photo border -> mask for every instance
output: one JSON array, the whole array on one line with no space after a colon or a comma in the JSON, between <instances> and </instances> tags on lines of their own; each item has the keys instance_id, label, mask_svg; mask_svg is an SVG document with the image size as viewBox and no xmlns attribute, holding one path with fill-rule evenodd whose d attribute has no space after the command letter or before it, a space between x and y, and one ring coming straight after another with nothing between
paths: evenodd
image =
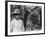
<instances>
[{"instance_id":1,"label":"photo border","mask_svg":"<svg viewBox=\"0 0 46 37\"><path fill-rule=\"evenodd\" d=\"M45 34L45 3L39 2L33 2L21 1L5 1L5 36L21 36L32 35L38 35ZM7 5L8 7L8 2L15 2L26 3L31 3L40 4L44 4L44 33L40 33L32 34L25 34L13 35L8 35L8 9Z\"/></svg>"}]
</instances>

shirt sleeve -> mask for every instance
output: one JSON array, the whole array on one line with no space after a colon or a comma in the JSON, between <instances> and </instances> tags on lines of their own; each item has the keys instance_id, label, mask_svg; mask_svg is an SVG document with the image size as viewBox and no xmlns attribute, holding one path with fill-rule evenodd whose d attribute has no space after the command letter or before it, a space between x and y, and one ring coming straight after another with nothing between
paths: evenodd
<instances>
[{"instance_id":1,"label":"shirt sleeve","mask_svg":"<svg viewBox=\"0 0 46 37\"><path fill-rule=\"evenodd\" d=\"M12 32L13 31L14 21L13 19L10 24L10 32Z\"/></svg>"},{"instance_id":2,"label":"shirt sleeve","mask_svg":"<svg viewBox=\"0 0 46 37\"><path fill-rule=\"evenodd\" d=\"M21 30L24 31L24 24L22 20L20 20L21 24Z\"/></svg>"}]
</instances>

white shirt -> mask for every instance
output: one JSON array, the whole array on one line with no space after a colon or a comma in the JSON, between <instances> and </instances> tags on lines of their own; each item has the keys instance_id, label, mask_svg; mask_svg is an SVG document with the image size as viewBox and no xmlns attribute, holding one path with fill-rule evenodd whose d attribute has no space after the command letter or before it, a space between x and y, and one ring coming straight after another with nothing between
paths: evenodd
<instances>
[{"instance_id":1,"label":"white shirt","mask_svg":"<svg viewBox=\"0 0 46 37\"><path fill-rule=\"evenodd\" d=\"M19 20L13 19L11 22L11 30L14 32L19 32L24 31L24 27L23 22L20 18Z\"/></svg>"}]
</instances>

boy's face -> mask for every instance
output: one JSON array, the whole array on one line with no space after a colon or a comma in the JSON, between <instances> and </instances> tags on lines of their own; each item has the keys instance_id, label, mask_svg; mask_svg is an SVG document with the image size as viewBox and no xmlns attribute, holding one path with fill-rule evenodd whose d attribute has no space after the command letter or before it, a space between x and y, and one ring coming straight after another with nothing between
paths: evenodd
<instances>
[{"instance_id":1,"label":"boy's face","mask_svg":"<svg viewBox=\"0 0 46 37\"><path fill-rule=\"evenodd\" d=\"M20 17L21 16L17 15L15 17L18 21Z\"/></svg>"}]
</instances>

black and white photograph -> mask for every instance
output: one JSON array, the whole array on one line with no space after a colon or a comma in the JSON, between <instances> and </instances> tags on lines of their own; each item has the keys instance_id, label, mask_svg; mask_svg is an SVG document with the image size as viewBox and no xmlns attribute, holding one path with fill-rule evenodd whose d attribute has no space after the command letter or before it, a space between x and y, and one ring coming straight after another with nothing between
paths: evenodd
<instances>
[{"instance_id":1,"label":"black and white photograph","mask_svg":"<svg viewBox=\"0 0 46 37\"><path fill-rule=\"evenodd\" d=\"M7 25L7 32L8 34L6 35L18 35L23 34L21 35L26 34L37 34L44 33L44 4L32 3L28 3L16 2L7 2L7 22L8 20Z\"/></svg>"}]
</instances>

